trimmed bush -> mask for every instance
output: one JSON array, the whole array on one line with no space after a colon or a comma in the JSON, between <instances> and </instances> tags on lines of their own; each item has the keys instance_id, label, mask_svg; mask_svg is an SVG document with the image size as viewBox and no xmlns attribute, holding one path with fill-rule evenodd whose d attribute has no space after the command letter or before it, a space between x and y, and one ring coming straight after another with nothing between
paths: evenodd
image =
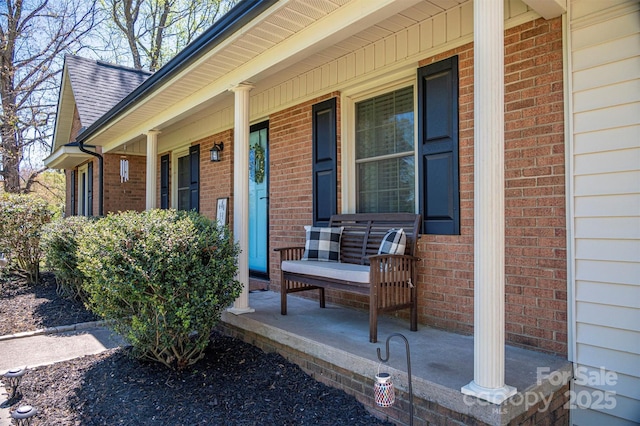
<instances>
[{"instance_id":1,"label":"trimmed bush","mask_svg":"<svg viewBox=\"0 0 640 426\"><path fill-rule=\"evenodd\" d=\"M84 302L88 301L87 295L82 286L85 278L81 271L77 267L77 259L78 237L91 220L84 216L69 216L71 217L57 219L44 226L41 244L45 257L47 268L55 274L58 295Z\"/></svg>"},{"instance_id":2,"label":"trimmed bush","mask_svg":"<svg viewBox=\"0 0 640 426\"><path fill-rule=\"evenodd\" d=\"M0 197L0 252L4 253L9 262L8 267L26 278L31 283L37 283L39 279L41 255L40 242L43 225L51 221L53 214L47 202L29 195L2 193Z\"/></svg>"},{"instance_id":3,"label":"trimmed bush","mask_svg":"<svg viewBox=\"0 0 640 426\"><path fill-rule=\"evenodd\" d=\"M219 320L222 310L229 306L240 294L243 285L234 279L237 269L238 246L233 242L227 228L218 227L216 223L194 212L181 212L173 210L153 210L140 213L128 212L110 215L86 227L79 239L78 267L87 278L84 287L89 296L89 306L97 315L114 322L114 329L131 343L136 357L157 361L173 369L181 370L195 363L203 356L213 328Z\"/></svg>"}]
</instances>

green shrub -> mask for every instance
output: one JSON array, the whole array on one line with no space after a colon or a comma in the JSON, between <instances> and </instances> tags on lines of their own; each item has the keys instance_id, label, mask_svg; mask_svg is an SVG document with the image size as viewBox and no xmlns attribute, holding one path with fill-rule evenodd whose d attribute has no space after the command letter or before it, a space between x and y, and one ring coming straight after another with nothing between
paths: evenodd
<instances>
[{"instance_id":1,"label":"green shrub","mask_svg":"<svg viewBox=\"0 0 640 426\"><path fill-rule=\"evenodd\" d=\"M58 293L66 297L84 302L88 301L86 293L83 289L82 285L85 278L81 271L77 267L77 259L78 237L91 220L84 216L69 216L71 217L57 219L44 226L41 244L45 257L47 268L55 273Z\"/></svg>"},{"instance_id":2,"label":"green shrub","mask_svg":"<svg viewBox=\"0 0 640 426\"><path fill-rule=\"evenodd\" d=\"M222 311L239 296L242 286L236 279L238 246L234 244L227 229L217 227L216 223L194 212L180 212L173 210L153 210L140 213L128 212L107 216L86 227L79 239L78 266L87 278L84 287L89 295L89 306L98 315L114 322L115 329L131 343L136 356L157 361L171 368L181 370L202 358L213 328L219 320Z\"/></svg>"},{"instance_id":3,"label":"green shrub","mask_svg":"<svg viewBox=\"0 0 640 426\"><path fill-rule=\"evenodd\" d=\"M0 252L4 253L9 262L8 267L25 276L30 283L35 283L39 280L40 264L42 253L39 245L43 225L50 222L53 214L47 202L29 195L22 195L3 193L0 197Z\"/></svg>"}]
</instances>

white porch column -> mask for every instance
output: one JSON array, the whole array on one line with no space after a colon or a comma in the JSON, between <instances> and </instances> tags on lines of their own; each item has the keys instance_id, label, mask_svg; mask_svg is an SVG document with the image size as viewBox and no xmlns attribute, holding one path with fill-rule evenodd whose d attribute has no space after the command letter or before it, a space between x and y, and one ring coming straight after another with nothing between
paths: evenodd
<instances>
[{"instance_id":1,"label":"white porch column","mask_svg":"<svg viewBox=\"0 0 640 426\"><path fill-rule=\"evenodd\" d=\"M235 240L240 246L241 251L238 258L238 269L237 278L243 285L243 291L229 311L235 314L254 312L249 306L249 264L248 260L249 238L249 220L248 216L249 206L249 93L253 86L246 83L241 83L231 89L235 96L234 127L234 202L233 229Z\"/></svg>"},{"instance_id":2,"label":"white porch column","mask_svg":"<svg viewBox=\"0 0 640 426\"><path fill-rule=\"evenodd\" d=\"M505 330L504 308L505 252L504 169L504 8L502 1L488 0L474 0L474 182L474 380L461 389L464 394L475 396L498 405L516 393L516 389L504 383L505 358L504 348Z\"/></svg>"},{"instance_id":3,"label":"white porch column","mask_svg":"<svg viewBox=\"0 0 640 426\"><path fill-rule=\"evenodd\" d=\"M147 138L146 145L146 210L150 210L157 207L156 181L157 171L157 138L160 131L155 130L151 130L146 133Z\"/></svg>"}]
</instances>

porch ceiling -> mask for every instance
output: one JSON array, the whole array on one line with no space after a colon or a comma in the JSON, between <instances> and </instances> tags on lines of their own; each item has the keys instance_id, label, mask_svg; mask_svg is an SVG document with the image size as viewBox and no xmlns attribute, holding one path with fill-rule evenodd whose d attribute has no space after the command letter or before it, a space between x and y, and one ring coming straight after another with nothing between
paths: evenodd
<instances>
[{"instance_id":1,"label":"porch ceiling","mask_svg":"<svg viewBox=\"0 0 640 426\"><path fill-rule=\"evenodd\" d=\"M92 144L104 146L107 152L151 129L163 130L188 116L205 113L208 106L221 101L232 102L232 96L227 89L243 81L258 82L269 77L282 81L310 70L319 65L338 58L361 47L374 43L398 30L462 4L469 0L378 0L374 3L367 0L281 0L252 22L207 52L192 65L177 75L165 81L125 113L119 115L88 141Z\"/></svg>"}]
</instances>

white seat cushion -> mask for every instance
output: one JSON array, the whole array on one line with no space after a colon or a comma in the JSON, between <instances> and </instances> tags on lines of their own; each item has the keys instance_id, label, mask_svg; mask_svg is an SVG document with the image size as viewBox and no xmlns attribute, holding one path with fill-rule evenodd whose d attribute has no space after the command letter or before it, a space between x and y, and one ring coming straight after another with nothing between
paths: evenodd
<instances>
[{"instance_id":1,"label":"white seat cushion","mask_svg":"<svg viewBox=\"0 0 640 426\"><path fill-rule=\"evenodd\" d=\"M346 263L328 262L308 260L293 260L289 261L283 261L281 265L282 270L288 272L317 276L325 278L334 279L362 283L369 283L369 266Z\"/></svg>"}]
</instances>

